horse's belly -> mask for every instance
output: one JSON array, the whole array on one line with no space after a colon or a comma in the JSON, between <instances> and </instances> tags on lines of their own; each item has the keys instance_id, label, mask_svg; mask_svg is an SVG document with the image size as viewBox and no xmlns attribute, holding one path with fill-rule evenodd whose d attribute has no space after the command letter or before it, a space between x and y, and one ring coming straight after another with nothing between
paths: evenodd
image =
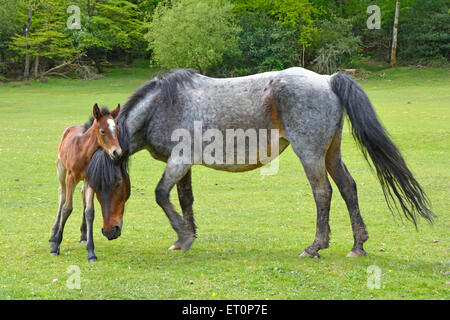
<instances>
[{"instance_id":1,"label":"horse's belly","mask_svg":"<svg viewBox=\"0 0 450 320\"><path fill-rule=\"evenodd\" d=\"M238 154L235 148L233 155L233 161L227 161L227 157L226 150L224 152L223 161L205 161L205 154L201 165L218 170L230 172L244 172L253 170L261 167L268 164L274 160L289 146L289 142L283 138L281 138L276 146L267 145L265 150L261 153L259 149L255 151L255 156L252 161L250 153L249 148L246 148L245 153L245 157L239 161ZM273 147L278 147L278 152L275 154L271 154L273 153L269 150ZM263 155L264 159L259 156Z\"/></svg>"}]
</instances>

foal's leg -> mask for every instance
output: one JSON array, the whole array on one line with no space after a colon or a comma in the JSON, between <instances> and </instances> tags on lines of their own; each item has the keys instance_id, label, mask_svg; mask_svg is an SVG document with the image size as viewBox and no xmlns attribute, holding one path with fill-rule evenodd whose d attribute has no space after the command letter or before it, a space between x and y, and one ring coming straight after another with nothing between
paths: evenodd
<instances>
[{"instance_id":1,"label":"foal's leg","mask_svg":"<svg viewBox=\"0 0 450 320\"><path fill-rule=\"evenodd\" d=\"M59 255L60 251L59 247L63 237L63 230L66 222L72 211L73 193L76 186L77 182L70 174L67 173L65 182L66 186L66 191L65 202L61 209L61 214L60 218L57 232L54 237L55 241L50 243L51 249L51 255Z\"/></svg>"},{"instance_id":2,"label":"foal's leg","mask_svg":"<svg viewBox=\"0 0 450 320\"><path fill-rule=\"evenodd\" d=\"M328 248L329 244L329 236L330 232L329 219L329 215L332 192L332 189L326 173L325 162L323 158L308 158L301 154L300 157L313 192L314 197L316 204L317 213L316 232L315 238L312 244L304 250L304 252L298 256L303 257L307 256L319 258L320 256L318 250Z\"/></svg>"},{"instance_id":3,"label":"foal's leg","mask_svg":"<svg viewBox=\"0 0 450 320\"><path fill-rule=\"evenodd\" d=\"M165 212L173 228L178 233L178 240L173 244L181 249L183 253L189 250L195 238L195 234L191 227L175 210L170 201L170 192L174 185L178 183L186 174L192 165L177 163L169 159L164 173L155 190L156 198L157 203ZM175 249L172 245L171 249Z\"/></svg>"},{"instance_id":4,"label":"foal's leg","mask_svg":"<svg viewBox=\"0 0 450 320\"><path fill-rule=\"evenodd\" d=\"M86 243L87 241L87 233L86 218L85 214L86 208L86 191L87 187L86 182L85 182L81 190L83 205L82 217L82 221L80 229L81 232L80 243Z\"/></svg>"},{"instance_id":5,"label":"foal's leg","mask_svg":"<svg viewBox=\"0 0 450 320\"><path fill-rule=\"evenodd\" d=\"M60 160L58 158L57 163L57 172L60 185L58 192L59 192L59 207L55 222L52 228L51 238L50 236L49 242L51 249L56 243L56 236L58 232L61 216L62 209L64 204L66 200L66 184L65 182L67 170L66 169Z\"/></svg>"},{"instance_id":6,"label":"foal's leg","mask_svg":"<svg viewBox=\"0 0 450 320\"><path fill-rule=\"evenodd\" d=\"M97 258L94 251L93 231L94 211L94 192L92 188L91 189L85 181L84 188L85 200L86 204L86 208L84 214L86 220L87 234L87 243L86 247L88 251L88 262L96 262Z\"/></svg>"},{"instance_id":7,"label":"foal's leg","mask_svg":"<svg viewBox=\"0 0 450 320\"><path fill-rule=\"evenodd\" d=\"M341 157L340 148L340 139L336 138L327 153L326 160L326 167L338 187L343 198L346 203L349 212L353 233L354 241L354 245L351 251L346 257L352 257L363 256L367 254L363 248L363 243L368 240L368 232L361 216L358 203L357 188L356 183L348 171Z\"/></svg>"}]
</instances>

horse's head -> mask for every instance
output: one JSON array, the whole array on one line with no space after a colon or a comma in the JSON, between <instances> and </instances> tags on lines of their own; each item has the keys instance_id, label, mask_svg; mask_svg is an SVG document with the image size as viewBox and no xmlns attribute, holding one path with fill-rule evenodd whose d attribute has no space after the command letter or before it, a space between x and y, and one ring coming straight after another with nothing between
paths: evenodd
<instances>
[{"instance_id":1,"label":"horse's head","mask_svg":"<svg viewBox=\"0 0 450 320\"><path fill-rule=\"evenodd\" d=\"M94 118L93 127L97 136L97 141L101 148L112 158L110 159L116 160L120 158L122 154L122 150L118 140L118 136L119 128L115 120L119 114L120 110L120 103L111 113L107 114L103 114L96 103L93 108L93 114Z\"/></svg>"},{"instance_id":2,"label":"horse's head","mask_svg":"<svg viewBox=\"0 0 450 320\"><path fill-rule=\"evenodd\" d=\"M127 170L127 164L128 152L125 152L119 163L113 161L100 149L95 152L87 169L87 175L88 182L95 192L98 200L101 204L103 220L102 231L103 235L110 240L118 238L121 234L125 204L130 195L130 182Z\"/></svg>"},{"instance_id":3,"label":"horse's head","mask_svg":"<svg viewBox=\"0 0 450 320\"><path fill-rule=\"evenodd\" d=\"M118 238L121 234L125 204L130 195L130 184L128 174L117 168L117 173L116 178L113 184L106 188L100 193L96 193L98 201L100 202L102 210L103 221L102 230L103 235L110 240Z\"/></svg>"}]
</instances>

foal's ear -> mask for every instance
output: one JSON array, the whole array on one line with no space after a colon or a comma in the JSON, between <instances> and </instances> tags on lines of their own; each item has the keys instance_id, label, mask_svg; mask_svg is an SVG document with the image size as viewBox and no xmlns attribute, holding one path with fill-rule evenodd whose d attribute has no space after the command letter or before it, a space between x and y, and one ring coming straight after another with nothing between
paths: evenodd
<instances>
[{"instance_id":1,"label":"foal's ear","mask_svg":"<svg viewBox=\"0 0 450 320\"><path fill-rule=\"evenodd\" d=\"M93 115L96 120L99 121L102 116L103 116L97 104L97 102L93 107Z\"/></svg>"},{"instance_id":2,"label":"foal's ear","mask_svg":"<svg viewBox=\"0 0 450 320\"><path fill-rule=\"evenodd\" d=\"M120 110L120 104L118 104L118 105L111 113L111 115L115 120L119 114Z\"/></svg>"}]
</instances>

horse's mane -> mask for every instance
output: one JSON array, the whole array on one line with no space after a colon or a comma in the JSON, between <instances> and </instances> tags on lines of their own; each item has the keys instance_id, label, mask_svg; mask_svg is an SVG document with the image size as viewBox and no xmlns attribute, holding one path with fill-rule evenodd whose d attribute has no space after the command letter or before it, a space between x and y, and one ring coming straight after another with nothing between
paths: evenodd
<instances>
[{"instance_id":1,"label":"horse's mane","mask_svg":"<svg viewBox=\"0 0 450 320\"><path fill-rule=\"evenodd\" d=\"M133 94L124 105L120 113L122 117L126 117L127 115L151 90L158 89L161 91L160 103L170 107L173 103L179 86L184 87L187 85L192 86L193 84L192 78L198 73L192 69L176 69L160 77L156 77L152 80L148 81L133 93Z\"/></svg>"},{"instance_id":2,"label":"horse's mane","mask_svg":"<svg viewBox=\"0 0 450 320\"><path fill-rule=\"evenodd\" d=\"M89 119L89 121L84 124L83 133L87 131L92 126L94 121L94 117L92 115ZM109 115L110 113L109 109L106 107L102 107L101 109L101 113L104 115Z\"/></svg>"},{"instance_id":3,"label":"horse's mane","mask_svg":"<svg viewBox=\"0 0 450 320\"><path fill-rule=\"evenodd\" d=\"M114 162L100 147L93 155L86 171L86 177L90 186L96 192L100 194L113 188L115 182L120 179L120 174L122 174L126 184L127 190L127 194L126 199L128 199L130 195L131 189L128 171L128 157L126 156L118 162Z\"/></svg>"}]
</instances>

